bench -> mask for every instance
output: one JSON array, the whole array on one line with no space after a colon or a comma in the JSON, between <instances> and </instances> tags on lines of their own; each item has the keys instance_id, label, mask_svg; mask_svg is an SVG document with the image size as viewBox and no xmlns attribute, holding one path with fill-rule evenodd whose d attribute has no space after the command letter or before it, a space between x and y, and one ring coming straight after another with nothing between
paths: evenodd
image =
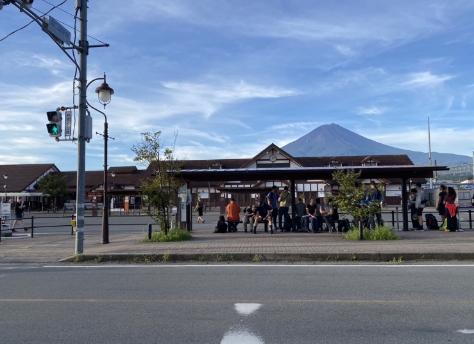
<instances>
[{"instance_id":1,"label":"bench","mask_svg":"<svg viewBox=\"0 0 474 344\"><path fill-rule=\"evenodd\" d=\"M268 220L263 220L258 223L263 223L264 225L264 231L267 232L268 232ZM239 224L244 222L240 220L238 221L230 221L226 220L225 222L227 223L229 229L229 223L234 223ZM251 230L253 229L253 221L250 222Z\"/></svg>"}]
</instances>

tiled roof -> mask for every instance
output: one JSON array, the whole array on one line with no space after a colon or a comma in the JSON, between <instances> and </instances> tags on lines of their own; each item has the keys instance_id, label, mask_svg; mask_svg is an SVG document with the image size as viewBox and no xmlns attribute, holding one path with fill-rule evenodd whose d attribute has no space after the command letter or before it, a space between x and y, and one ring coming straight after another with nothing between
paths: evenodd
<instances>
[{"instance_id":1,"label":"tiled roof","mask_svg":"<svg viewBox=\"0 0 474 344\"><path fill-rule=\"evenodd\" d=\"M361 166L363 160L367 158L367 156L333 156L331 157L294 157L293 159L303 167L323 167L328 165L333 160L337 160L344 166ZM185 160L182 169L207 169L214 163L222 164L222 169L233 169L248 165L254 159L219 159L215 160ZM375 161L377 161L378 166L401 165L414 165L407 155L374 155L370 157Z\"/></svg>"},{"instance_id":2,"label":"tiled roof","mask_svg":"<svg viewBox=\"0 0 474 344\"><path fill-rule=\"evenodd\" d=\"M58 171L58 168L53 164L19 164L15 165L0 165L0 177L2 188L0 192L4 190L2 186L6 184L7 188L7 192L19 192L26 191L29 186L33 184L39 179L47 172L51 169ZM8 177L6 180L2 177L6 173Z\"/></svg>"}]
</instances>

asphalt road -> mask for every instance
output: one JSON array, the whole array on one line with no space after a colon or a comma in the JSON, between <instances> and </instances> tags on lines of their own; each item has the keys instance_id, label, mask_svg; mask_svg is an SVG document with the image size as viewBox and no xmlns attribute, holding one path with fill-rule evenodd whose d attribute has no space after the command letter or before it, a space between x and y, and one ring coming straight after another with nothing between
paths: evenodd
<instances>
[{"instance_id":1,"label":"asphalt road","mask_svg":"<svg viewBox=\"0 0 474 344\"><path fill-rule=\"evenodd\" d=\"M71 232L71 218L72 212L68 212L63 216L63 212L55 213L51 212L49 213L27 213L24 217L24 223L26 227L32 227L32 218L33 216L34 235L47 235L66 234ZM149 223L154 223L150 217L142 214L139 216L137 211L136 215L121 216L116 213L109 217L109 232L120 234L127 233L139 233L146 232ZM102 229L102 215L100 212L99 216L93 217L89 211L85 218L85 228L86 234L100 234ZM23 230L18 222L16 227L20 234ZM157 227L154 224L154 231Z\"/></svg>"},{"instance_id":2,"label":"asphalt road","mask_svg":"<svg viewBox=\"0 0 474 344\"><path fill-rule=\"evenodd\" d=\"M168 265L109 265L45 267L41 266L0 266L0 343L288 343L474 343L474 297L472 290L474 279L474 265L324 265Z\"/></svg>"}]
</instances>

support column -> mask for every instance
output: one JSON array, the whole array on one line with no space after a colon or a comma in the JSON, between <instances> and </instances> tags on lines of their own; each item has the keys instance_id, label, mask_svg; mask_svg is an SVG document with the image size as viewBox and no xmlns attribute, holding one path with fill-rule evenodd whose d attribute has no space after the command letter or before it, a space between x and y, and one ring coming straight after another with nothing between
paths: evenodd
<instances>
[{"instance_id":1,"label":"support column","mask_svg":"<svg viewBox=\"0 0 474 344\"><path fill-rule=\"evenodd\" d=\"M191 187L190 182L186 182L186 228L188 231L192 231L192 191Z\"/></svg>"},{"instance_id":2,"label":"support column","mask_svg":"<svg viewBox=\"0 0 474 344\"><path fill-rule=\"evenodd\" d=\"M292 209L292 227L291 225L292 231L296 231L296 198L297 196L295 184L295 180L290 180L290 188L292 195L291 205Z\"/></svg>"},{"instance_id":3,"label":"support column","mask_svg":"<svg viewBox=\"0 0 474 344\"><path fill-rule=\"evenodd\" d=\"M403 221L402 228L403 231L408 231L409 227L408 226L408 215L407 200L408 196L407 187L407 179L403 178L402 179L402 217Z\"/></svg>"}]
</instances>

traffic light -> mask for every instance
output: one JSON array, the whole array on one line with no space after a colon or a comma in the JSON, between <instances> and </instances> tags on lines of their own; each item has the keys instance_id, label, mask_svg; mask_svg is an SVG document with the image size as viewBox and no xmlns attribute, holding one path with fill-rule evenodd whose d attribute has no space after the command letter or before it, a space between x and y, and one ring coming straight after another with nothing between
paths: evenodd
<instances>
[{"instance_id":1,"label":"traffic light","mask_svg":"<svg viewBox=\"0 0 474 344\"><path fill-rule=\"evenodd\" d=\"M46 124L48 132L51 138L52 137L61 137L62 135L62 113L59 111L51 111L46 113L48 118L49 124Z\"/></svg>"}]
</instances>

